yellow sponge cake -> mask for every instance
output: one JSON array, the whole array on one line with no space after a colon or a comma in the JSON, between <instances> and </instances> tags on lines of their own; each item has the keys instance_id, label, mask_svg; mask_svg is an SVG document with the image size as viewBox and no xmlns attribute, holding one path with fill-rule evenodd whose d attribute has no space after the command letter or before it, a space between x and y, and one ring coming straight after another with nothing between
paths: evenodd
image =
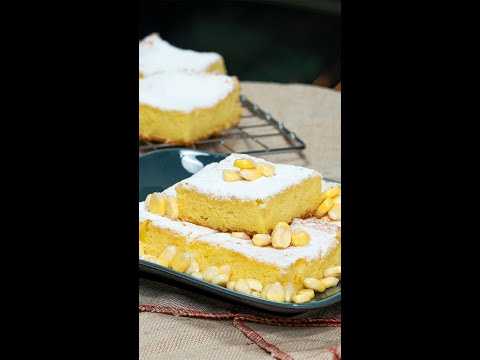
<instances>
[{"instance_id":1,"label":"yellow sponge cake","mask_svg":"<svg viewBox=\"0 0 480 360\"><path fill-rule=\"evenodd\" d=\"M225 64L221 55L211 52L199 52L181 49L173 46L161 38L157 33L153 33L139 42L139 73L140 77L145 77L160 72L175 72L179 71L200 72L208 72L222 74L226 74Z\"/></svg>"},{"instance_id":2,"label":"yellow sponge cake","mask_svg":"<svg viewBox=\"0 0 480 360\"><path fill-rule=\"evenodd\" d=\"M314 170L292 165L274 164L251 156L240 154L232 154L220 162L210 164L189 178L178 183L175 187L173 195L177 197L179 209L179 216L181 220L225 232L244 232L248 234L270 233L279 222L290 222L295 218L307 217L313 214L322 201L321 184L321 174ZM271 167L275 169L271 176L263 176L251 181L241 180L232 182L224 180L223 175L224 171L231 171L240 170L235 166L236 160L240 160Z\"/></svg>"},{"instance_id":3,"label":"yellow sponge cake","mask_svg":"<svg viewBox=\"0 0 480 360\"><path fill-rule=\"evenodd\" d=\"M139 80L139 134L142 139L153 141L161 141L175 144L190 145L201 139L205 139L222 131L238 124L241 117L242 109L239 103L239 94L240 88L238 80L234 77L223 75L192 73L179 73L159 73Z\"/></svg>"}]
</instances>

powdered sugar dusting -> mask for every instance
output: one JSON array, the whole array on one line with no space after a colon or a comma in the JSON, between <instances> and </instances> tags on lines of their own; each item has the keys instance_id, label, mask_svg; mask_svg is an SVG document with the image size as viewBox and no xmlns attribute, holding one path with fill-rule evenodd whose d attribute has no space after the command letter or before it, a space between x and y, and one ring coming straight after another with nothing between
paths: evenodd
<instances>
[{"instance_id":1,"label":"powdered sugar dusting","mask_svg":"<svg viewBox=\"0 0 480 360\"><path fill-rule=\"evenodd\" d=\"M163 110L186 112L190 112L198 108L208 108L214 106L229 95L233 90L235 86L235 81L233 77L223 75L204 73L185 73L176 72L172 73L159 73L139 80L139 102Z\"/></svg>"},{"instance_id":2,"label":"powdered sugar dusting","mask_svg":"<svg viewBox=\"0 0 480 360\"><path fill-rule=\"evenodd\" d=\"M160 72L187 71L201 72L206 70L213 64L222 58L219 54L212 52L198 52L191 50L184 50L171 45L166 41L160 38L158 34L155 33L148 36L139 42L139 70L144 76L148 76Z\"/></svg>"},{"instance_id":3,"label":"powdered sugar dusting","mask_svg":"<svg viewBox=\"0 0 480 360\"><path fill-rule=\"evenodd\" d=\"M314 170L294 165L274 164L276 171L275 175L271 177L264 177L251 181L245 181L227 182L223 180L223 170L240 170L233 165L235 160L241 158L251 159L255 162L265 162L271 164L270 162L244 154L232 154L220 162L210 164L189 178L180 182L185 188L190 189L206 194L215 198L234 198L240 201L265 200L286 190L287 189L315 176L321 177L321 174Z\"/></svg>"}]
</instances>

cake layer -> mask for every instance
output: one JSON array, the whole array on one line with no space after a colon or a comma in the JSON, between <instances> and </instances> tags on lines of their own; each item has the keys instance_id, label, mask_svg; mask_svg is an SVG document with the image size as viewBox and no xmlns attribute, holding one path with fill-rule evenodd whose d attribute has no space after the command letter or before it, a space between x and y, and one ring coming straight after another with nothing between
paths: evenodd
<instances>
[{"instance_id":1,"label":"cake layer","mask_svg":"<svg viewBox=\"0 0 480 360\"><path fill-rule=\"evenodd\" d=\"M189 71L196 72L209 72L213 73L226 74L226 71L223 59L219 54L212 52L198 52L191 50L185 50L173 46L161 38L157 33L153 33L139 42L139 69L140 77L146 77L155 73L164 72Z\"/></svg>"},{"instance_id":2,"label":"cake layer","mask_svg":"<svg viewBox=\"0 0 480 360\"><path fill-rule=\"evenodd\" d=\"M175 73L153 75L147 78L139 80L139 122L140 138L150 140L189 145L201 139L207 138L233 126L239 123L242 111L239 102L239 83L237 78L220 75Z\"/></svg>"},{"instance_id":3,"label":"cake layer","mask_svg":"<svg viewBox=\"0 0 480 360\"><path fill-rule=\"evenodd\" d=\"M321 175L314 170L292 165L275 164L275 175L268 177L262 177L252 181L243 181L227 182L223 180L223 170L239 170L233 166L235 159L245 158L258 162L270 163L261 159L241 154L232 154L220 162L210 164L191 177L180 182L175 188L181 219L193 223L226 232L239 231L251 234L260 233L270 233L278 222L289 222L294 218L305 217L312 215L322 201L321 188Z\"/></svg>"},{"instance_id":4,"label":"cake layer","mask_svg":"<svg viewBox=\"0 0 480 360\"><path fill-rule=\"evenodd\" d=\"M227 233L220 233L214 230L181 221L174 221L167 218L152 214L147 209L142 201L139 205L139 216L140 226L139 235L146 254L159 257L161 253L167 246L174 245L182 252L193 253L203 272L208 266L230 265L232 269L231 281L243 278L253 278L261 281L264 286L278 281L284 285L292 281L297 288L301 288L303 280L308 277L320 278L325 268L340 265L340 252L341 246L339 236L341 223L324 221L316 218L296 219L291 224L292 231L299 230L306 231L310 237L310 244L300 247L290 247L286 249L276 249L272 247L256 247L251 240L244 240L233 237Z\"/></svg>"}]
</instances>

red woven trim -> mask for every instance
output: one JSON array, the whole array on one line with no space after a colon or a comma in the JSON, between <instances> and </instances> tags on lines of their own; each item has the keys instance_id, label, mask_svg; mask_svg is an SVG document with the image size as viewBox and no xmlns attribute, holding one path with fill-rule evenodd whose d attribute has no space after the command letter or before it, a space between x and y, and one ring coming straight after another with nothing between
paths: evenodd
<instances>
[{"instance_id":1,"label":"red woven trim","mask_svg":"<svg viewBox=\"0 0 480 360\"><path fill-rule=\"evenodd\" d=\"M338 347L336 346L334 346L330 348L329 351L330 352L333 354L333 359L331 360L341 360L341 357L338 352Z\"/></svg>"},{"instance_id":2,"label":"red woven trim","mask_svg":"<svg viewBox=\"0 0 480 360\"><path fill-rule=\"evenodd\" d=\"M223 313L211 314L199 311L194 309L165 306L146 305L140 304L139 307L139 312L152 312L182 316L209 319L237 319L257 323L280 326L312 327L341 327L341 319L335 318L302 319L294 319L272 318L248 314L234 313Z\"/></svg>"},{"instance_id":3,"label":"red woven trim","mask_svg":"<svg viewBox=\"0 0 480 360\"><path fill-rule=\"evenodd\" d=\"M282 360L294 360L290 355L282 351L274 345L269 343L259 334L251 328L244 324L242 320L234 318L233 325L237 328L261 348L268 352L277 359Z\"/></svg>"}]
</instances>

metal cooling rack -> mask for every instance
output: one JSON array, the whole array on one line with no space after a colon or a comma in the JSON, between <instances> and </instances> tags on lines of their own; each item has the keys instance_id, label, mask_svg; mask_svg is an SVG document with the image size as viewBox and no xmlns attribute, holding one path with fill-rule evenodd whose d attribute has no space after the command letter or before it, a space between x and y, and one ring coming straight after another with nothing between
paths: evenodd
<instances>
[{"instance_id":1,"label":"metal cooling rack","mask_svg":"<svg viewBox=\"0 0 480 360\"><path fill-rule=\"evenodd\" d=\"M234 153L255 154L277 153L284 152L299 151L305 149L306 145L296 134L289 130L281 123L274 119L272 115L264 111L257 105L248 100L245 95L240 95L242 106L244 108L240 124L222 132L219 136L197 142L193 147L200 150L208 150L226 154ZM139 151L146 152L159 149L177 147L179 146L165 143L157 143L144 140L139 140Z\"/></svg>"}]
</instances>

